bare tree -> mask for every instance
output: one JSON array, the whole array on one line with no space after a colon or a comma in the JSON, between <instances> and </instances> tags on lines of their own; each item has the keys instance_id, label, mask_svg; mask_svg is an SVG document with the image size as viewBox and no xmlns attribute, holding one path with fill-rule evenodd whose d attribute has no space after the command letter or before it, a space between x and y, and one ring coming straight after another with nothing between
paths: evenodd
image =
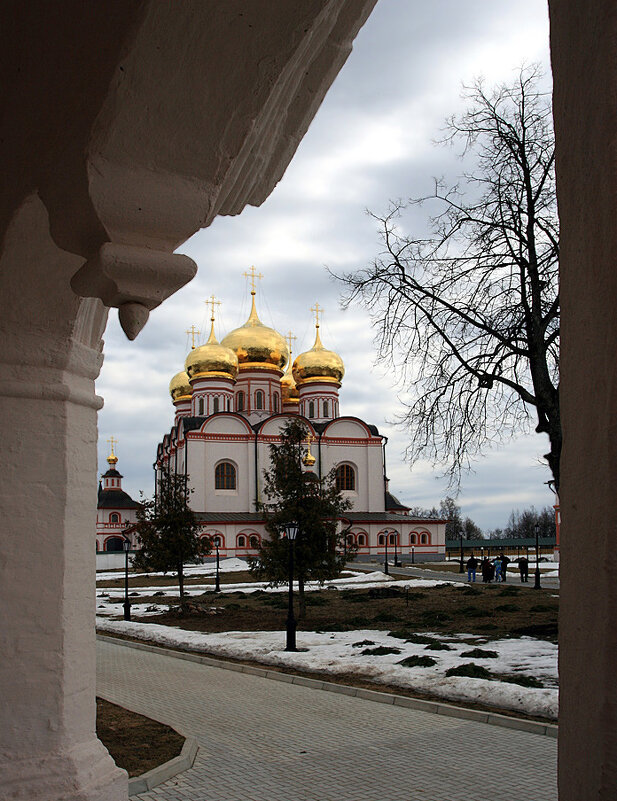
<instances>
[{"instance_id":1,"label":"bare tree","mask_svg":"<svg viewBox=\"0 0 617 801\"><path fill-rule=\"evenodd\" d=\"M405 410L398 420L411 432L407 458L427 457L446 464L454 481L488 443L502 440L527 428L535 408L536 431L548 434L551 449L545 457L558 487L562 437L558 393L559 323L558 267L559 251L554 172L554 150L550 98L537 88L542 75L536 66L521 69L516 81L487 92L481 80L464 89L469 104L462 116L449 118L443 142L462 145L461 157L473 165L454 188L436 180L433 196L393 203L385 216L372 215L379 223L384 249L368 268L338 277L348 285L343 303L364 302L373 319L381 358L389 359L405 390ZM429 235L408 234L401 226L404 212L418 219L418 206L437 206L428 220Z\"/></svg>"}]
</instances>

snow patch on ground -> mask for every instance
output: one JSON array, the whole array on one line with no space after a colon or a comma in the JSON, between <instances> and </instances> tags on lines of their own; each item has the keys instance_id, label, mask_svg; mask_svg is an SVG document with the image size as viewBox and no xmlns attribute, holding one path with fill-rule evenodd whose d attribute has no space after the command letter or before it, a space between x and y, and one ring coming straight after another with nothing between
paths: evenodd
<instances>
[{"instance_id":1,"label":"snow patch on ground","mask_svg":"<svg viewBox=\"0 0 617 801\"><path fill-rule=\"evenodd\" d=\"M216 572L216 562L193 565L185 565L183 570L185 577L200 576L213 576ZM248 563L238 558L220 559L219 568L220 573L248 571ZM97 572L96 576L97 580L112 580L120 578L123 574L122 570ZM153 576L169 576L170 573L157 572L139 573L130 571L130 577Z\"/></svg>"},{"instance_id":2,"label":"snow patch on ground","mask_svg":"<svg viewBox=\"0 0 617 801\"><path fill-rule=\"evenodd\" d=\"M321 584L317 582L306 582L304 591L317 591L325 589L368 589L380 587L387 583L391 582L399 589L410 588L433 587L446 584L450 586L459 587L466 586L458 582L443 580L421 579L409 578L408 580L396 581L379 570L371 573L353 573L350 577L341 578ZM258 591L278 593L286 593L289 585L283 584L273 588L266 582L251 582L249 583L221 584L221 593L231 593L239 591L248 593ZM158 592L163 592L167 595L177 595L177 587L173 586L163 587L157 586L130 588L131 597L151 596ZM210 584L194 584L185 586L185 594L190 597L198 596L206 592L212 592L214 585ZM124 588L104 588L97 594L97 598L124 598ZM297 581L293 585L297 589Z\"/></svg>"},{"instance_id":3,"label":"snow patch on ground","mask_svg":"<svg viewBox=\"0 0 617 801\"><path fill-rule=\"evenodd\" d=\"M437 642L447 643L452 650L428 651L425 644L409 643L381 631L361 630L350 632L297 632L298 647L309 651L285 652L285 632L263 632L233 631L213 634L187 631L162 625L111 620L97 617L97 629L102 632L119 633L173 647L184 647L218 656L257 661L263 664L329 674L342 674L351 672L376 682L428 693L448 700L480 703L556 720L558 707L557 672L557 645L529 637L488 641L473 635L430 635ZM544 688L529 688L499 681L444 676L448 668L470 662L480 664L493 672L533 676L546 684ZM437 663L427 668L407 668L397 663L412 655L431 656ZM498 652L498 659L461 657L462 653L476 647ZM399 649L400 653L376 656L362 654L364 647L384 646ZM357 646L364 640L371 640L375 646Z\"/></svg>"}]
</instances>

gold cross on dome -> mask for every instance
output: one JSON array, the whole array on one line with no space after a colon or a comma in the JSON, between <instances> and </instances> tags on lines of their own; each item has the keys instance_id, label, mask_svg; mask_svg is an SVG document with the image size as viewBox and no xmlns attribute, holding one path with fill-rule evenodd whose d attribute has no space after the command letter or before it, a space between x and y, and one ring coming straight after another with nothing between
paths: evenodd
<instances>
[{"instance_id":1,"label":"gold cross on dome","mask_svg":"<svg viewBox=\"0 0 617 801\"><path fill-rule=\"evenodd\" d=\"M118 440L111 436L107 441L110 445L111 456L115 456L114 449L114 444L118 444Z\"/></svg>"},{"instance_id":2,"label":"gold cross on dome","mask_svg":"<svg viewBox=\"0 0 617 801\"><path fill-rule=\"evenodd\" d=\"M256 272L255 267L251 265L250 271L242 273L244 276L250 280L251 284L251 290L252 294L255 294L256 286L256 280L261 280L264 276L260 273Z\"/></svg>"},{"instance_id":3,"label":"gold cross on dome","mask_svg":"<svg viewBox=\"0 0 617 801\"><path fill-rule=\"evenodd\" d=\"M311 451L311 443L316 440L314 436L309 432L307 438L308 446L307 451L303 459L303 464L307 467L311 467L315 464L316 460Z\"/></svg>"},{"instance_id":4,"label":"gold cross on dome","mask_svg":"<svg viewBox=\"0 0 617 801\"><path fill-rule=\"evenodd\" d=\"M292 331L290 330L285 337L287 343L289 348L289 352L291 355L292 351L292 341L296 341L297 337L293 335Z\"/></svg>"},{"instance_id":5,"label":"gold cross on dome","mask_svg":"<svg viewBox=\"0 0 617 801\"><path fill-rule=\"evenodd\" d=\"M205 305L210 306L211 314L211 321L213 322L215 318L214 317L215 306L220 306L222 302L216 300L214 295L211 295L208 300L204 301Z\"/></svg>"},{"instance_id":6,"label":"gold cross on dome","mask_svg":"<svg viewBox=\"0 0 617 801\"><path fill-rule=\"evenodd\" d=\"M320 313L323 314L323 307L319 306L318 302L316 302L314 307L311 307L311 313L312 311L315 315L315 324L316 328L319 328L319 319Z\"/></svg>"},{"instance_id":7,"label":"gold cross on dome","mask_svg":"<svg viewBox=\"0 0 617 801\"><path fill-rule=\"evenodd\" d=\"M186 331L186 334L190 335L192 340L192 344L191 346L193 350L195 347L195 337L199 335L200 331L196 329L194 325L192 325L191 328Z\"/></svg>"}]
</instances>

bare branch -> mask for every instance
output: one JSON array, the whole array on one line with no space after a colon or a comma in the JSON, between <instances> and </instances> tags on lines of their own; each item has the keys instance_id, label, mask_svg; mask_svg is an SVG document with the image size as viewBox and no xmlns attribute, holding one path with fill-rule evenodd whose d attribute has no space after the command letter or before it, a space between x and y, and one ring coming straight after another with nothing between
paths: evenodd
<instances>
[{"instance_id":1,"label":"bare branch","mask_svg":"<svg viewBox=\"0 0 617 801\"><path fill-rule=\"evenodd\" d=\"M559 321L558 268L559 250L554 173L554 148L549 99L538 90L539 67L522 68L516 82L487 91L480 80L464 90L470 105L460 117L449 118L441 143L461 147L461 157L473 165L453 187L436 178L433 195L392 203L384 216L368 212L379 225L383 249L372 264L355 272L337 277L346 285L343 305L359 302L368 307L376 332L379 357L392 365L407 398L399 422L409 430L408 457L412 460L422 456L449 463L448 471L455 482L487 444L529 428L529 414L535 409L536 429L550 434L549 464L557 481L561 437L558 396L558 355ZM425 206L433 212L426 220L428 233L406 229L407 212Z\"/></svg>"}]
</instances>

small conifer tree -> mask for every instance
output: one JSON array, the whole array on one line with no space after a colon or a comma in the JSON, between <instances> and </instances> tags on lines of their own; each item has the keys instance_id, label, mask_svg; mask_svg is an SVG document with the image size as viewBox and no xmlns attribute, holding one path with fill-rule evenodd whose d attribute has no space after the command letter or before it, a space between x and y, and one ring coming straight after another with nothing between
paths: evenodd
<instances>
[{"instance_id":1,"label":"small conifer tree","mask_svg":"<svg viewBox=\"0 0 617 801\"><path fill-rule=\"evenodd\" d=\"M157 491L154 499L142 501L137 513L136 533L142 548L134 557L133 566L140 570L177 573L181 608L185 609L184 574L184 565L189 562L197 562L210 553L212 545L208 538L199 536L196 518L188 503L191 491L188 485L188 476L174 473L166 465L162 469L157 481Z\"/></svg>"},{"instance_id":2,"label":"small conifer tree","mask_svg":"<svg viewBox=\"0 0 617 801\"><path fill-rule=\"evenodd\" d=\"M347 560L355 555L354 546L344 543L345 532L341 532L341 517L350 504L336 487L335 470L321 480L311 471L306 469L303 463L307 450L304 444L308 434L308 427L300 419L291 419L281 431L281 443L270 446L271 467L264 474L264 497L268 500L259 507L265 513L267 531L269 538L262 540L257 556L249 559L250 570L258 578L267 580L276 586L288 581L288 544L284 532L285 525L293 521L298 523L299 529L295 547L295 577L299 583L300 617L305 616L304 583L309 580L324 582L340 576Z\"/></svg>"}]
</instances>

